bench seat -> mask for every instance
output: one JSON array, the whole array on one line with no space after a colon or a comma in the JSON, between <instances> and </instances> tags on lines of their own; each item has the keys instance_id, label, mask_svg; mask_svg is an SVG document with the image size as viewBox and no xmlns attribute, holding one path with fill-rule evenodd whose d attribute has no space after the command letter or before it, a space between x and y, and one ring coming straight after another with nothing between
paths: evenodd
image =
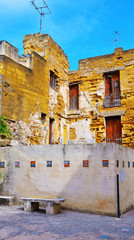
<instances>
[{"instance_id":1,"label":"bench seat","mask_svg":"<svg viewBox=\"0 0 134 240\"><path fill-rule=\"evenodd\" d=\"M14 204L15 200L15 196L4 196L0 195L0 205L7 205L12 206Z\"/></svg>"},{"instance_id":2,"label":"bench seat","mask_svg":"<svg viewBox=\"0 0 134 240\"><path fill-rule=\"evenodd\" d=\"M46 203L46 214L51 214L51 215L55 214L60 213L61 207L61 203L65 201L65 198L51 198L35 197L23 197L22 196L21 201L24 201L24 211L31 211L38 210L39 208L39 203Z\"/></svg>"}]
</instances>

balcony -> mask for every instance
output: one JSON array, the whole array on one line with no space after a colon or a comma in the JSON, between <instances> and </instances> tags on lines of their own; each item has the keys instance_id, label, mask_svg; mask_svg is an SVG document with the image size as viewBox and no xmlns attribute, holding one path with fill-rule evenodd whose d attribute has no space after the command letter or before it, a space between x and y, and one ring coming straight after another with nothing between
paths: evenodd
<instances>
[{"instance_id":1,"label":"balcony","mask_svg":"<svg viewBox=\"0 0 134 240\"><path fill-rule=\"evenodd\" d=\"M121 105L121 103L120 94L116 94L112 95L107 95L105 96L105 100L103 102L103 107L116 107Z\"/></svg>"}]
</instances>

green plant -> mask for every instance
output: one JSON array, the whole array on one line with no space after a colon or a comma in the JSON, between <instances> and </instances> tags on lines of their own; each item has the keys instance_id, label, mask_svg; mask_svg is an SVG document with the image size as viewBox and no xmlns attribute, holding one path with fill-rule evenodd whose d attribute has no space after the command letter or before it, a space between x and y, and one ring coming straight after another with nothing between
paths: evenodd
<instances>
[{"instance_id":1,"label":"green plant","mask_svg":"<svg viewBox=\"0 0 134 240\"><path fill-rule=\"evenodd\" d=\"M5 120L4 116L0 116L0 134L1 136L6 138L10 138L12 134L11 133L8 125L6 121Z\"/></svg>"}]
</instances>

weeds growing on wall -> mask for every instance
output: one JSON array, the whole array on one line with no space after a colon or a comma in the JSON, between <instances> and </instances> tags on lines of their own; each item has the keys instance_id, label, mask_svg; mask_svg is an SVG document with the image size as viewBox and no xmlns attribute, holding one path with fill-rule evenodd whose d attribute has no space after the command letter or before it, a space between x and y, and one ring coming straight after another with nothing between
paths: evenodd
<instances>
[{"instance_id":1,"label":"weeds growing on wall","mask_svg":"<svg viewBox=\"0 0 134 240\"><path fill-rule=\"evenodd\" d=\"M5 120L4 116L0 116L0 136L3 138L11 138L12 134L11 133L8 125L6 121Z\"/></svg>"}]
</instances>

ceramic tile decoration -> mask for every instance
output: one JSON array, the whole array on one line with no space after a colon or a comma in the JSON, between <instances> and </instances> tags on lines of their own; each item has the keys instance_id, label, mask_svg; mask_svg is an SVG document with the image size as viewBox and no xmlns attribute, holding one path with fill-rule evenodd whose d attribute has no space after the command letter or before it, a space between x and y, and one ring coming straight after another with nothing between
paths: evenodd
<instances>
[{"instance_id":1,"label":"ceramic tile decoration","mask_svg":"<svg viewBox=\"0 0 134 240\"><path fill-rule=\"evenodd\" d=\"M87 160L83 160L83 167L89 167L89 161Z\"/></svg>"},{"instance_id":2,"label":"ceramic tile decoration","mask_svg":"<svg viewBox=\"0 0 134 240\"><path fill-rule=\"evenodd\" d=\"M109 167L109 160L102 160L102 166L105 167Z\"/></svg>"},{"instance_id":3,"label":"ceramic tile decoration","mask_svg":"<svg viewBox=\"0 0 134 240\"><path fill-rule=\"evenodd\" d=\"M0 168L5 168L6 166L6 162L4 161L0 161Z\"/></svg>"},{"instance_id":4,"label":"ceramic tile decoration","mask_svg":"<svg viewBox=\"0 0 134 240\"><path fill-rule=\"evenodd\" d=\"M20 168L20 161L15 161L15 166L16 168Z\"/></svg>"},{"instance_id":5,"label":"ceramic tile decoration","mask_svg":"<svg viewBox=\"0 0 134 240\"><path fill-rule=\"evenodd\" d=\"M36 161L31 161L31 167L36 167Z\"/></svg>"},{"instance_id":6,"label":"ceramic tile decoration","mask_svg":"<svg viewBox=\"0 0 134 240\"><path fill-rule=\"evenodd\" d=\"M52 167L52 161L47 161L47 167Z\"/></svg>"},{"instance_id":7,"label":"ceramic tile decoration","mask_svg":"<svg viewBox=\"0 0 134 240\"><path fill-rule=\"evenodd\" d=\"M66 160L64 162L64 167L70 167L70 161Z\"/></svg>"}]
</instances>

